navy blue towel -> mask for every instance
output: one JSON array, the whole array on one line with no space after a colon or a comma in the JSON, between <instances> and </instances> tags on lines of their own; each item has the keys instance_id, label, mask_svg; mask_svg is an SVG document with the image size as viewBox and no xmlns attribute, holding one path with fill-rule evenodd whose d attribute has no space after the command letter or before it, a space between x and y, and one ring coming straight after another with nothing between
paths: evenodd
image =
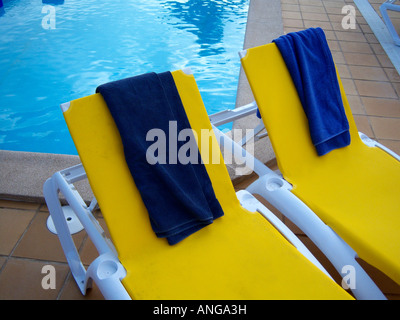
<instances>
[{"instance_id":1,"label":"navy blue towel","mask_svg":"<svg viewBox=\"0 0 400 320\"><path fill-rule=\"evenodd\" d=\"M314 145L319 156L323 155L337 148L345 147L350 144L349 125L345 114L335 67L333 59L322 28L311 28L298 32L294 32L280 37L274 40L281 53L292 78L308 120L311 138Z\"/></svg>"},{"instance_id":2,"label":"navy blue towel","mask_svg":"<svg viewBox=\"0 0 400 320\"><path fill-rule=\"evenodd\" d=\"M112 82L99 86L95 91L102 94L119 130L124 148L125 158L133 178L148 211L152 228L158 237L165 237L172 246L212 222L223 215L222 209L214 193L207 171L202 163L200 154L198 154L198 164L182 164L174 159L169 159L169 144L165 148L167 164L151 164L147 161L146 152L155 141L146 141L146 136L150 129L161 129L165 134L167 143L169 143L169 136L170 122L176 123L178 133L184 129L191 128L174 81L170 71L161 74L151 73ZM177 145L177 150L188 141L174 141Z\"/></svg>"}]
</instances>

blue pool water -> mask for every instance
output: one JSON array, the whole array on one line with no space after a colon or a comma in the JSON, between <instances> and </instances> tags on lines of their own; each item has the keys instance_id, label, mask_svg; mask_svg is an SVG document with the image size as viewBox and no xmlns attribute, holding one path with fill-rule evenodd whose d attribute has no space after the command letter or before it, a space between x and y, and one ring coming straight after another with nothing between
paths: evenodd
<instances>
[{"instance_id":1,"label":"blue pool water","mask_svg":"<svg viewBox=\"0 0 400 320\"><path fill-rule=\"evenodd\" d=\"M0 149L7 150L70 154L77 154L59 107L61 103L94 93L96 87L103 83L152 71L159 72L190 67L193 71L209 114L234 107L240 65L237 52L242 49L248 8L248 0L53 0L3 0L4 8L0 10Z\"/></svg>"}]
</instances>

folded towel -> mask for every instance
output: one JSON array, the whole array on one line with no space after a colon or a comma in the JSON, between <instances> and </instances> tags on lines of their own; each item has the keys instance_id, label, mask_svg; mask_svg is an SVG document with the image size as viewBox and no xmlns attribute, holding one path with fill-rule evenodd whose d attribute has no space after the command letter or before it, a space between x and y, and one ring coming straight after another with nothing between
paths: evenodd
<instances>
[{"instance_id":1,"label":"folded towel","mask_svg":"<svg viewBox=\"0 0 400 320\"><path fill-rule=\"evenodd\" d=\"M311 138L319 156L323 155L337 148L345 147L350 144L349 126L344 109L337 77L334 62L323 31L321 28L311 28L298 32L294 32L280 37L274 40L277 46L280 51L290 73L298 93L301 102L308 119Z\"/></svg>"},{"instance_id":2,"label":"folded towel","mask_svg":"<svg viewBox=\"0 0 400 320\"><path fill-rule=\"evenodd\" d=\"M149 164L146 158L146 150L155 142L146 140L147 133L152 129L161 129L165 133L167 144L169 140L169 129L170 121L176 121L178 134L181 130L191 128L172 76L170 72L160 74L152 73L108 83L98 87L96 91L102 94L119 130L124 148L125 158L133 178L148 211L152 228L158 237L165 237L171 245L175 244L207 225L223 215L222 209L214 193L208 174L201 160L196 164L169 164L168 146L166 146L167 158L167 164ZM186 141L176 141L178 150ZM201 159L200 153L197 158Z\"/></svg>"}]
</instances>

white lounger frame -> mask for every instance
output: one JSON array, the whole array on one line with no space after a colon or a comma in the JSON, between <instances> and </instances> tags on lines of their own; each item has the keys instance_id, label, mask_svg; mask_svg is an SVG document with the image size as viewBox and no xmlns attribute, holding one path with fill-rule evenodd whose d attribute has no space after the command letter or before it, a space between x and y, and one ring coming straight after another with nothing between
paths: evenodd
<instances>
[{"instance_id":1,"label":"white lounger frame","mask_svg":"<svg viewBox=\"0 0 400 320\"><path fill-rule=\"evenodd\" d=\"M85 295L87 288L91 288L93 279L106 299L115 299L120 300L131 299L121 282L126 275L126 271L118 259L117 253L112 243L105 235L104 231L92 213L97 203L95 198L88 207L73 184L87 178L84 167L80 164L57 172L45 182L43 192L50 214L47 224L53 226L59 238L73 276L81 292ZM321 270L330 277L328 273L320 263L289 228L269 210L247 191L243 190L237 192L238 199L243 207L253 212L259 212L273 224L301 253ZM81 260L71 235L72 224L75 230L77 225L81 224L97 249L99 255L86 270ZM211 120L218 125L232 121L257 111L257 107L254 103L234 110L228 110L222 114L210 116ZM225 144L234 144L233 150L239 158L243 157L248 161L254 161L258 173L269 173L269 169L250 154L242 155L243 148L231 140L214 126L215 135ZM67 205L63 205L59 197L60 192L66 200ZM66 111L64 103L61 110Z\"/></svg>"},{"instance_id":2,"label":"white lounger frame","mask_svg":"<svg viewBox=\"0 0 400 320\"><path fill-rule=\"evenodd\" d=\"M54 225L73 276L82 294L86 295L86 289L92 286L93 279L105 298L110 299L125 300L130 298L120 280L126 276L126 271L119 261L113 245L106 237L104 231L92 213L94 205L87 206L73 184L76 182L87 178L86 174L81 164L80 164L55 173L45 182L43 190L44 195L50 214L51 219ZM71 235L68 223L75 223L75 220L79 220L98 251L99 255L86 270L81 260ZM69 206L62 206L59 197L59 191L63 194ZM65 214L67 208L72 208L75 215ZM96 203L95 199L92 203Z\"/></svg>"}]
</instances>

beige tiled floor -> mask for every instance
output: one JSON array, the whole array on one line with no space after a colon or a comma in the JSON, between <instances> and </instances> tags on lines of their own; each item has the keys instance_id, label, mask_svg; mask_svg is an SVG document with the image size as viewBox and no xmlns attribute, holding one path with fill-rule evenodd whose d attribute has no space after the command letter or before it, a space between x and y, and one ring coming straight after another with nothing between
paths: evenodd
<instances>
[{"instance_id":1,"label":"beige tiled floor","mask_svg":"<svg viewBox=\"0 0 400 320\"><path fill-rule=\"evenodd\" d=\"M376 139L400 154L400 77L363 18L357 10L357 26L355 30L343 30L341 26L342 15L341 8L346 4L354 5L353 1L333 0L328 1L314 0L282 0L282 12L285 32L295 31L310 27L322 27L325 31L359 130ZM81 295L72 277L57 237L49 232L45 225L48 215L47 206L38 204L0 200L0 299L103 299L97 288L93 288L85 298ZM400 287L371 267L366 266L375 280L390 299L400 299ZM84 264L88 264L96 257L96 251L84 231L74 235L74 240L82 256ZM56 270L56 289L43 290L41 283L44 276L41 269L46 265L53 265ZM338 279L328 262L299 230L293 229L333 275ZM244 181L236 186L243 189L250 181ZM100 212L96 212L100 222L104 226ZM374 6L378 7L383 0L371 0L377 2Z\"/></svg>"},{"instance_id":2,"label":"beige tiled floor","mask_svg":"<svg viewBox=\"0 0 400 320\"><path fill-rule=\"evenodd\" d=\"M0 200L0 299L102 299L101 293L94 287L86 298L81 295L72 277L67 263L57 236L48 231L46 223L49 214L46 206L40 204ZM88 266L96 256L96 250L84 231L73 236L75 243L81 254L83 263ZM41 283L46 274L42 272L42 268L47 265L54 266L56 273L56 289L43 289ZM98 220L103 224L101 215Z\"/></svg>"}]
</instances>

